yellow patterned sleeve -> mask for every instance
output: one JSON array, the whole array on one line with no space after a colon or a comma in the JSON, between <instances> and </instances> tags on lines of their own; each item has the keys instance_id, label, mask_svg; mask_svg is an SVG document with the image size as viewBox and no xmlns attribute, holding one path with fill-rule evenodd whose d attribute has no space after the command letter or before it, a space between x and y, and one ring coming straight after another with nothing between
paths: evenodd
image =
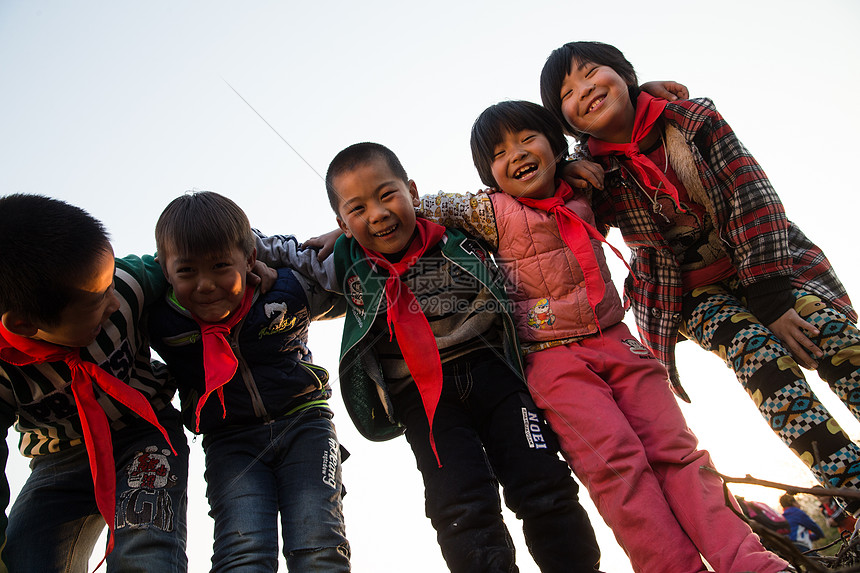
<instances>
[{"instance_id":1,"label":"yellow patterned sleeve","mask_svg":"<svg viewBox=\"0 0 860 573\"><path fill-rule=\"evenodd\" d=\"M488 193L484 192L472 193L447 193L441 191L435 194L425 195L420 198L420 204L417 210L417 214L433 222L449 227L459 229L483 240L493 249L498 248L498 233L491 199Z\"/></svg>"}]
</instances>

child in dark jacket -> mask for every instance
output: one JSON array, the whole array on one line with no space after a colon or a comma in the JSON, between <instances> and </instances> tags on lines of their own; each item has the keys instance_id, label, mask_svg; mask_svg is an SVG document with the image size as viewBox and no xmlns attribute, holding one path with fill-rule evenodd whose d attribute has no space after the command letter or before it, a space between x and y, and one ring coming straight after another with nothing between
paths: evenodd
<instances>
[{"instance_id":1,"label":"child in dark jacket","mask_svg":"<svg viewBox=\"0 0 860 573\"><path fill-rule=\"evenodd\" d=\"M172 288L149 318L153 346L165 360L179 384L185 427L202 435L206 461L207 494L214 522L213 571L223 571L263 562L277 570L277 516L281 514L284 556L290 571L350 571L349 550L342 517L340 451L327 400L331 393L326 370L313 364L307 344L310 320L338 315L335 296L314 288L300 275L286 268L278 270L274 285L263 294L245 281L256 260L255 238L244 212L231 200L212 192L201 192L179 196L163 212L155 228L159 261Z\"/></svg>"},{"instance_id":2,"label":"child in dark jacket","mask_svg":"<svg viewBox=\"0 0 860 573\"><path fill-rule=\"evenodd\" d=\"M344 234L335 246L336 278L349 303L344 330L340 369L343 396L355 424L371 440L391 439L405 431L425 483L426 509L449 569L462 573L516 571L513 547L500 513L499 482L504 489L506 503L523 521L524 535L532 555L543 572L596 571L599 553L592 526L577 499L577 486L557 453L557 441L525 388L520 353L503 282L488 253L473 239L425 220L416 220L417 189L392 151L378 144L362 143L344 149L331 161L326 180L330 201Z\"/></svg>"}]
</instances>

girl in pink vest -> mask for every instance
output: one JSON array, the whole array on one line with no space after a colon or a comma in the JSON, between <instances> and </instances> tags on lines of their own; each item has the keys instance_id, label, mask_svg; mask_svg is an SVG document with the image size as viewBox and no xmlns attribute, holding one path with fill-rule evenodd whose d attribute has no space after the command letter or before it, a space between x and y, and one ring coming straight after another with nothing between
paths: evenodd
<instances>
[{"instance_id":1,"label":"girl in pink vest","mask_svg":"<svg viewBox=\"0 0 860 573\"><path fill-rule=\"evenodd\" d=\"M486 109L474 123L471 138L473 159L483 182L500 191L461 195L442 193L421 198L421 211L431 219L448 226L459 227L487 241L497 254L496 259L510 284L514 316L526 359L526 372L529 391L559 437L564 456L584 485L637 572L706 572L702 557L717 571L773 573L787 569L786 563L764 549L749 527L726 506L720 480L700 467L713 467L707 450L699 450L670 389L667 371L621 322L624 310L609 274L587 194L556 178L557 161L568 153L561 126L545 108L528 102L503 102Z\"/></svg>"}]
</instances>

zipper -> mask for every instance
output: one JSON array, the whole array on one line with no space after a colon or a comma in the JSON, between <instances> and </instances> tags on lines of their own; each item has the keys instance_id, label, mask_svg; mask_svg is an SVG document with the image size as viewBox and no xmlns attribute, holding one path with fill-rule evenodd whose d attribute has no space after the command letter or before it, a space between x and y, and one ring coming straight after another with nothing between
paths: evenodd
<instances>
[{"instance_id":1,"label":"zipper","mask_svg":"<svg viewBox=\"0 0 860 573\"><path fill-rule=\"evenodd\" d=\"M230 345L239 363L239 369L245 386L251 399L254 415L268 424L272 419L265 407L265 405L257 387L251 370L241 353L239 346L239 336L244 325L245 319L244 318L234 327L230 342Z\"/></svg>"},{"instance_id":2,"label":"zipper","mask_svg":"<svg viewBox=\"0 0 860 573\"><path fill-rule=\"evenodd\" d=\"M485 287L495 299L497 303L501 303L489 286L477 276L470 272L464 267L449 257L442 251L440 251L443 257L451 263L469 275L473 277ZM508 337L516 336L516 332L511 318L509 313L505 310L503 321L503 327L508 333ZM520 372L524 374L525 371L523 362L521 352L515 352L517 364L519 366ZM516 348L516 337L514 340ZM500 304L501 307L505 306Z\"/></svg>"}]
</instances>

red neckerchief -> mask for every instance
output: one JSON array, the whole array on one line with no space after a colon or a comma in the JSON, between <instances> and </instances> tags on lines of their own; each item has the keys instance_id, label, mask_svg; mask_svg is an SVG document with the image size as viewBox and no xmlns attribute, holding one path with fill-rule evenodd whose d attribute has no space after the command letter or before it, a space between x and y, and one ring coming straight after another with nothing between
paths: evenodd
<instances>
[{"instance_id":1,"label":"red neckerchief","mask_svg":"<svg viewBox=\"0 0 860 573\"><path fill-rule=\"evenodd\" d=\"M405 254L399 262L392 263L375 252L362 248L371 261L387 270L389 274L385 284L385 292L387 304L387 319L390 335L396 338L406 363L419 391L430 428L429 439L438 464L442 467L436 448L432 427L434 414L441 395L442 385L442 367L435 338L426 317L421 310L414 294L400 278L430 248L440 241L446 230L444 226L419 218L416 222L417 235L413 238ZM435 355L428 352L428 348L437 348Z\"/></svg>"},{"instance_id":2,"label":"red neckerchief","mask_svg":"<svg viewBox=\"0 0 860 573\"><path fill-rule=\"evenodd\" d=\"M611 143L591 137L587 140L589 150L591 154L595 158L612 154L622 156L621 160L622 164L633 172L637 180L644 186L654 191L655 195L659 192L665 192L671 197L676 205L680 208L678 191L661 170L645 155L641 152L639 144L648 134L661 115L668 102L663 99L653 97L643 91L638 95L633 129L630 143Z\"/></svg>"},{"instance_id":3,"label":"red neckerchief","mask_svg":"<svg viewBox=\"0 0 860 573\"><path fill-rule=\"evenodd\" d=\"M203 360L205 380L205 390L196 407L196 431L199 432L201 410L211 393L216 390L222 406L224 419L226 416L226 408L224 400L223 386L232 379L238 368L238 361L226 337L234 326L246 316L252 304L254 289L246 285L246 289L241 305L230 315L226 321L218 323L210 323L202 321L192 313L192 317L197 322L201 330L203 349Z\"/></svg>"},{"instance_id":4,"label":"red neckerchief","mask_svg":"<svg viewBox=\"0 0 860 573\"><path fill-rule=\"evenodd\" d=\"M574 255L583 272L586 288L587 298L592 310L599 331L601 329L595 308L602 299L605 293L605 283L590 239L595 239L607 245L622 261L632 273L631 269L619 251L605 240L602 234L564 204L574 196L574 190L565 181L561 180L553 197L542 199L515 197L519 202L526 206L545 211L554 215L562 239Z\"/></svg>"},{"instance_id":5,"label":"red neckerchief","mask_svg":"<svg viewBox=\"0 0 860 573\"><path fill-rule=\"evenodd\" d=\"M149 402L143 394L107 372L94 363L82 360L80 356L80 348L68 348L11 333L0 323L0 360L16 366L64 361L70 369L72 378L71 389L77 406L94 484L94 490L97 506L110 529L106 552L96 569L100 567L114 546L116 487L116 470L114 461L110 426L106 415L96 399L93 387L94 382L105 393L157 428L162 434L176 455L166 431L159 422Z\"/></svg>"}]
</instances>

